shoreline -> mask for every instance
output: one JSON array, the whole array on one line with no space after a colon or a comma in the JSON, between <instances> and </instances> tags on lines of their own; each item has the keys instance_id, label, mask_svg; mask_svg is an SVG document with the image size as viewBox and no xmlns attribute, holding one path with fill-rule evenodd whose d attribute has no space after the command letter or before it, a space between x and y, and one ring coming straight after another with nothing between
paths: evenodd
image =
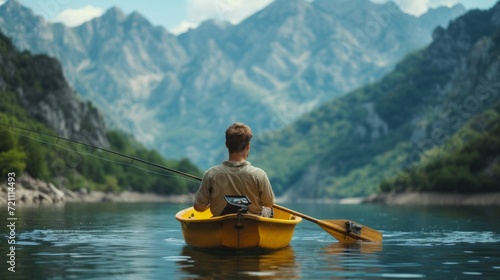
<instances>
[{"instance_id":1,"label":"shoreline","mask_svg":"<svg viewBox=\"0 0 500 280\"><path fill-rule=\"evenodd\" d=\"M500 192L480 193L450 193L428 192L406 192L404 193L389 193L372 195L362 200L361 203L366 204L400 205L425 206L500 206Z\"/></svg>"},{"instance_id":2,"label":"shoreline","mask_svg":"<svg viewBox=\"0 0 500 280\"><path fill-rule=\"evenodd\" d=\"M149 202L182 203L192 203L195 194L163 195L152 193L143 193L131 191L125 191L117 193L113 193L100 191L89 191L85 189L74 191L64 188L59 188L50 183L25 175L21 175L16 182L14 195L15 199L15 206L55 205L61 205L65 203L78 202L86 203L109 202L128 202L132 203ZM7 185L0 183L0 205L7 205L9 195Z\"/></svg>"},{"instance_id":3,"label":"shoreline","mask_svg":"<svg viewBox=\"0 0 500 280\"><path fill-rule=\"evenodd\" d=\"M72 191L65 188L57 188L52 183L48 183L31 177L27 175L22 175L15 184L15 206L44 205L59 205L69 202L96 203L97 202L116 202L137 203L146 202L181 203L192 204L195 194L163 195L152 193L144 193L129 191L125 191L117 193L111 193L100 191L90 191L83 189L76 191ZM391 193L377 194L366 197L355 197L340 199L329 199L325 198L313 199L288 199L284 197L277 197L277 203L289 202L310 203L332 203L344 205L353 204L411 205L414 206L500 206L500 192L486 193L474 193L470 194L462 193L415 192L406 192L404 193ZM8 197L7 188L7 184L0 184L0 205L7 205Z\"/></svg>"}]
</instances>

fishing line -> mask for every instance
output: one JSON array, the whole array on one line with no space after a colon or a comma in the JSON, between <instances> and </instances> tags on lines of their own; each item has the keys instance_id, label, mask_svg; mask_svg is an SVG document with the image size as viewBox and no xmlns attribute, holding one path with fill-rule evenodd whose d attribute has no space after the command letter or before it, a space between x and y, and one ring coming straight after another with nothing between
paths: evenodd
<instances>
[{"instance_id":1,"label":"fishing line","mask_svg":"<svg viewBox=\"0 0 500 280\"><path fill-rule=\"evenodd\" d=\"M0 130L0 132L9 132L21 136L26 137L44 144L58 147L59 148L85 156L91 156L98 159L125 166L130 166L149 173L167 177L184 179L189 182L195 182L197 183L202 179L198 177L184 172L154 163L117 152L93 145L51 134L21 127L0 123L0 125L8 127L6 128L8 129ZM83 152L67 147L63 146L58 143L61 140L71 143L75 143L88 148L92 148L92 152ZM94 153L96 150L104 152L124 158L133 160L129 163L121 161L117 161L99 156ZM169 171L179 175L172 175L155 171L133 164L134 161ZM54 142L50 142L35 138L31 136L31 133L35 133L39 135L52 137L58 139ZM19 133L11 130L11 128L27 131L28 134Z\"/></svg>"}]
</instances>

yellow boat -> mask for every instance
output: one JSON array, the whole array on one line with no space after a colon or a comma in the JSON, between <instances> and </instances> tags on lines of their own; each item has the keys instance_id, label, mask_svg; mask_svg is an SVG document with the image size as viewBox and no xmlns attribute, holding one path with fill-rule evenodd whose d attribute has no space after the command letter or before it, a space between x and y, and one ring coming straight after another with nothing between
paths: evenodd
<instances>
[{"instance_id":1,"label":"yellow boat","mask_svg":"<svg viewBox=\"0 0 500 280\"><path fill-rule=\"evenodd\" d=\"M187 244L193 247L200 248L213 248L224 247L238 249L254 248L271 249L279 249L288 246L292 238L295 226L302 221L302 218L284 211L274 208L274 218L268 218L250 214L230 214L214 217L208 208L205 212L198 212L191 207L178 212L175 217L181 223L184 239Z\"/></svg>"}]
</instances>

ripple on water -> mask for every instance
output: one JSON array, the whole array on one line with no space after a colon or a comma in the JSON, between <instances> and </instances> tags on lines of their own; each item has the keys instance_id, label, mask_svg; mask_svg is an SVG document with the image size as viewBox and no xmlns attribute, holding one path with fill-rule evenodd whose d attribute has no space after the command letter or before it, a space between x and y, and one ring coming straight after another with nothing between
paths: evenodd
<instances>
[{"instance_id":1,"label":"ripple on water","mask_svg":"<svg viewBox=\"0 0 500 280\"><path fill-rule=\"evenodd\" d=\"M32 255L37 256L69 256L70 254L68 253L61 252L63 253L56 252L34 252L36 253L32 253Z\"/></svg>"},{"instance_id":2,"label":"ripple on water","mask_svg":"<svg viewBox=\"0 0 500 280\"><path fill-rule=\"evenodd\" d=\"M383 273L381 276L385 278L422 278L426 277L425 275L421 274L402 273Z\"/></svg>"},{"instance_id":3,"label":"ripple on water","mask_svg":"<svg viewBox=\"0 0 500 280\"><path fill-rule=\"evenodd\" d=\"M17 241L16 243L17 245L30 246L34 246L42 244L38 242L26 241Z\"/></svg>"},{"instance_id":4,"label":"ripple on water","mask_svg":"<svg viewBox=\"0 0 500 280\"><path fill-rule=\"evenodd\" d=\"M384 234L384 243L395 243L395 245L413 246L420 247L425 247L438 245L451 246L460 243L466 243L470 244L481 243L496 243L500 242L500 234L494 232L488 231L477 232L471 231L451 231L449 232L419 232L417 237L407 237L410 236L415 236L415 233L405 232L393 232Z\"/></svg>"},{"instance_id":5,"label":"ripple on water","mask_svg":"<svg viewBox=\"0 0 500 280\"><path fill-rule=\"evenodd\" d=\"M130 232L119 232L119 233L111 231L107 232L103 232L99 230L33 230L33 231L21 233L19 236L20 241L28 244L29 245L39 245L42 243L50 243L55 247L61 247L73 245L80 245L91 244L95 247L107 247L117 245L124 245L129 244L130 240L127 236L130 236ZM99 235L99 239L95 237Z\"/></svg>"},{"instance_id":6,"label":"ripple on water","mask_svg":"<svg viewBox=\"0 0 500 280\"><path fill-rule=\"evenodd\" d=\"M462 274L467 275L471 275L478 276L483 274L480 272L462 272Z\"/></svg>"},{"instance_id":7,"label":"ripple on water","mask_svg":"<svg viewBox=\"0 0 500 280\"><path fill-rule=\"evenodd\" d=\"M184 256L180 255L182 256L165 256L162 258L166 261L171 262L182 262L180 261L190 262L188 261L192 258L188 256Z\"/></svg>"},{"instance_id":8,"label":"ripple on water","mask_svg":"<svg viewBox=\"0 0 500 280\"><path fill-rule=\"evenodd\" d=\"M168 244L173 245L185 245L185 243L184 239L174 238L168 238L164 239Z\"/></svg>"},{"instance_id":9,"label":"ripple on water","mask_svg":"<svg viewBox=\"0 0 500 280\"><path fill-rule=\"evenodd\" d=\"M261 277L271 277L276 276L277 273L272 271L261 271L263 272L255 271L247 271L245 272L241 272L241 274L245 274L250 276Z\"/></svg>"}]
</instances>

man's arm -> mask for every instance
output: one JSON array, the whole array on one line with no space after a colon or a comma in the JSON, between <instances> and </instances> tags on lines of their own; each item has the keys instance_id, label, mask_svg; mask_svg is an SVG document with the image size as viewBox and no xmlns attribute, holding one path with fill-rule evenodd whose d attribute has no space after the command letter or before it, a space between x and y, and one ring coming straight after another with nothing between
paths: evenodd
<instances>
[{"instance_id":1,"label":"man's arm","mask_svg":"<svg viewBox=\"0 0 500 280\"><path fill-rule=\"evenodd\" d=\"M193 206L196 211L201 212L205 211L209 206L210 204L210 193L208 181L208 177L207 173L205 173L199 188L195 195Z\"/></svg>"},{"instance_id":2,"label":"man's arm","mask_svg":"<svg viewBox=\"0 0 500 280\"><path fill-rule=\"evenodd\" d=\"M269 207L271 208L274 204L276 199L274 194L269 180L267 176L264 171L265 175L262 180L263 184L262 189L261 200L262 206Z\"/></svg>"}]
</instances>

